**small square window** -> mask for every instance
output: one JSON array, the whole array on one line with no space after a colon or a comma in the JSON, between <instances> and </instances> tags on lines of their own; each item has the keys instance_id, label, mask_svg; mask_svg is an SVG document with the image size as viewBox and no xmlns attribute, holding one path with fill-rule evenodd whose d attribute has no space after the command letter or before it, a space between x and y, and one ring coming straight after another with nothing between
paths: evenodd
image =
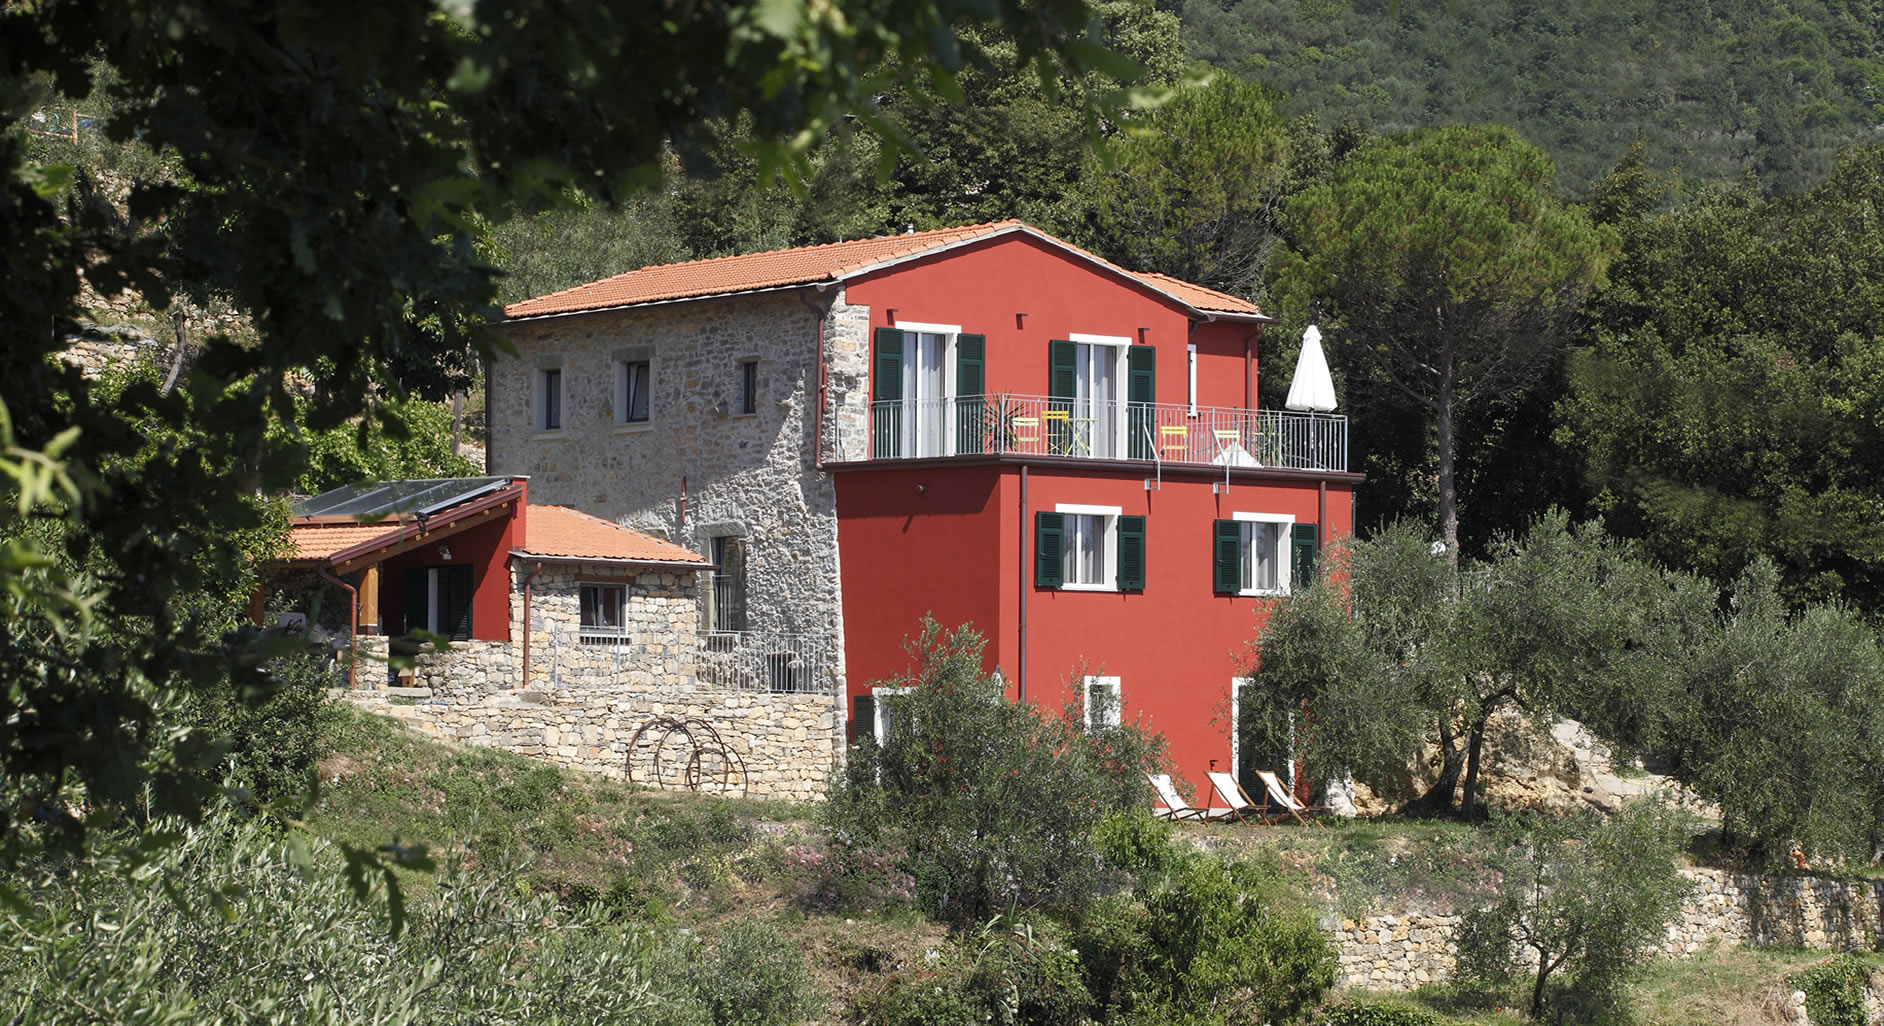
<instances>
[{"instance_id":1,"label":"small square window","mask_svg":"<svg viewBox=\"0 0 1884 1026\"><path fill-rule=\"evenodd\" d=\"M618 365L617 422L623 424L645 424L651 421L651 365L648 360L636 361L624 361Z\"/></svg>"},{"instance_id":2,"label":"small square window","mask_svg":"<svg viewBox=\"0 0 1884 1026\"><path fill-rule=\"evenodd\" d=\"M601 584L579 584L580 638L583 643L592 644L618 643L625 638L625 609L626 589L623 585Z\"/></svg>"},{"instance_id":3,"label":"small square window","mask_svg":"<svg viewBox=\"0 0 1884 1026\"><path fill-rule=\"evenodd\" d=\"M563 388L561 368L545 368L538 371L537 405L537 428L541 431L557 431L562 429L563 419Z\"/></svg>"},{"instance_id":4,"label":"small square window","mask_svg":"<svg viewBox=\"0 0 1884 1026\"><path fill-rule=\"evenodd\" d=\"M736 401L736 412L741 415L748 415L757 413L757 360L744 360L738 364L738 383Z\"/></svg>"}]
</instances>

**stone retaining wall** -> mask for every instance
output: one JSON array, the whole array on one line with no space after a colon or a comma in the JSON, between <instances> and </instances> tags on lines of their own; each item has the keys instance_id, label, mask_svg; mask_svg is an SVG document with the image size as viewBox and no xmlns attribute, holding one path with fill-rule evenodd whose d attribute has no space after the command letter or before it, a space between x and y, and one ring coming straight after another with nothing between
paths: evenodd
<instances>
[{"instance_id":1,"label":"stone retaining wall","mask_svg":"<svg viewBox=\"0 0 1884 1026\"><path fill-rule=\"evenodd\" d=\"M498 695L467 703L370 691L340 691L338 695L367 710L389 716L411 728L446 740L495 748L618 779L627 776L631 742L643 725L659 717L704 719L712 725L720 741L738 757L750 796L805 801L822 799L830 771L838 755L834 700L827 694L653 690L622 687ZM635 781L650 782L653 747L665 731L648 731L635 755ZM690 748L676 740L664 751L671 785ZM703 744L706 776L719 779L720 757Z\"/></svg>"},{"instance_id":2,"label":"stone retaining wall","mask_svg":"<svg viewBox=\"0 0 1884 1026\"><path fill-rule=\"evenodd\" d=\"M1776 945L1838 952L1877 950L1884 922L1880 909L1884 881L1841 881L1812 876L1771 877L1706 870L1686 870L1695 887L1676 922L1669 924L1661 951L1670 957L1688 957L1710 945ZM1324 922L1338 951L1340 980L1343 986L1401 992L1451 977L1456 962L1458 915L1445 912L1412 912Z\"/></svg>"}]
</instances>

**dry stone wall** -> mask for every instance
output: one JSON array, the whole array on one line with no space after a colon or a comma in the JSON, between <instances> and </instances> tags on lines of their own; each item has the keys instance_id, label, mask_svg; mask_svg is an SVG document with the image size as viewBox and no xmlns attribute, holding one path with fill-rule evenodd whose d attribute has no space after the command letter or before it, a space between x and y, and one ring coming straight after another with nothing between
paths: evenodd
<instances>
[{"instance_id":1,"label":"dry stone wall","mask_svg":"<svg viewBox=\"0 0 1884 1026\"><path fill-rule=\"evenodd\" d=\"M833 703L829 695L658 690L621 687L518 693L467 703L380 692L350 691L338 693L362 708L392 717L410 728L450 741L495 748L618 779L626 777L630 748L638 730L657 717L706 719L744 767L749 795L801 801L821 799L837 753ZM646 781L645 757L635 779Z\"/></svg>"},{"instance_id":2,"label":"dry stone wall","mask_svg":"<svg viewBox=\"0 0 1884 1026\"><path fill-rule=\"evenodd\" d=\"M1661 951L1668 957L1688 957L1710 946L1772 945L1841 952L1878 950L1884 920L1880 907L1884 882L1835 880L1813 876L1763 876L1708 870L1690 870L1682 872L1695 886L1678 917L1667 928ZM1403 991L1450 978L1456 965L1459 916L1446 910L1324 920L1338 953L1340 980L1344 986L1387 991Z\"/></svg>"}]
</instances>

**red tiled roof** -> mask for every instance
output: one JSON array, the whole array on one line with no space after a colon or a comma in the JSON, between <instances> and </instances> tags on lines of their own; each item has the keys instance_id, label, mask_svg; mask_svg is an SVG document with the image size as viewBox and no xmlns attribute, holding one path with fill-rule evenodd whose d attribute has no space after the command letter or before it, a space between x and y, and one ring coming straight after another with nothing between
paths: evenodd
<instances>
[{"instance_id":1,"label":"red tiled roof","mask_svg":"<svg viewBox=\"0 0 1884 1026\"><path fill-rule=\"evenodd\" d=\"M293 560L324 560L337 553L382 536L388 540L404 525L390 520L377 524L337 523L298 524L290 526L289 538L294 550Z\"/></svg>"},{"instance_id":2,"label":"red tiled roof","mask_svg":"<svg viewBox=\"0 0 1884 1026\"><path fill-rule=\"evenodd\" d=\"M531 555L653 562L686 562L706 565L706 559L698 553L603 519L563 507L531 504L527 510L523 550Z\"/></svg>"},{"instance_id":3,"label":"red tiled roof","mask_svg":"<svg viewBox=\"0 0 1884 1026\"><path fill-rule=\"evenodd\" d=\"M1003 234L1025 232L1202 311L1262 317L1256 305L1230 295L1159 274L1131 272L1014 219L990 223L646 267L509 305L505 316L515 318L572 313L838 280L848 275L895 260Z\"/></svg>"},{"instance_id":4,"label":"red tiled roof","mask_svg":"<svg viewBox=\"0 0 1884 1026\"><path fill-rule=\"evenodd\" d=\"M1254 303L1236 296L1156 272L1132 272L1137 277L1200 310L1262 316L1259 308Z\"/></svg>"}]
</instances>

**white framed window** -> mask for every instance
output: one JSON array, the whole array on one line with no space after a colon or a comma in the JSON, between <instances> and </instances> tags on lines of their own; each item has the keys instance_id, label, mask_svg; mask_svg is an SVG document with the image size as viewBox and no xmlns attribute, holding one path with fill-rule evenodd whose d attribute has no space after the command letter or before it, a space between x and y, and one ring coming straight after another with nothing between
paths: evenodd
<instances>
[{"instance_id":1,"label":"white framed window","mask_svg":"<svg viewBox=\"0 0 1884 1026\"><path fill-rule=\"evenodd\" d=\"M1071 414L1074 424L1074 452L1096 458L1110 458L1125 454L1124 384L1127 373L1127 354L1133 339L1121 337L1072 333L1068 337L1075 347L1075 393Z\"/></svg>"},{"instance_id":2,"label":"white framed window","mask_svg":"<svg viewBox=\"0 0 1884 1026\"><path fill-rule=\"evenodd\" d=\"M758 380L757 375L758 363L757 359L745 359L738 362L737 369L735 405L735 414L743 416L756 414L758 403Z\"/></svg>"},{"instance_id":3,"label":"white framed window","mask_svg":"<svg viewBox=\"0 0 1884 1026\"><path fill-rule=\"evenodd\" d=\"M1117 591L1118 519L1122 512L1122 507L1057 504L1054 511L1063 515L1062 552L1062 590Z\"/></svg>"},{"instance_id":4,"label":"white framed window","mask_svg":"<svg viewBox=\"0 0 1884 1026\"><path fill-rule=\"evenodd\" d=\"M1237 512L1232 516L1240 528L1240 582L1238 593L1244 595L1287 595L1290 589L1289 545L1295 520L1293 515Z\"/></svg>"},{"instance_id":5,"label":"white framed window","mask_svg":"<svg viewBox=\"0 0 1884 1026\"><path fill-rule=\"evenodd\" d=\"M621 360L616 363L616 425L637 428L650 426L652 419L652 362L646 359L636 360Z\"/></svg>"},{"instance_id":6,"label":"white framed window","mask_svg":"<svg viewBox=\"0 0 1884 1026\"><path fill-rule=\"evenodd\" d=\"M896 709L900 697L908 694L912 689L908 687L876 687L872 689L873 709L872 735L880 746L887 743L896 724Z\"/></svg>"},{"instance_id":7,"label":"white framed window","mask_svg":"<svg viewBox=\"0 0 1884 1026\"><path fill-rule=\"evenodd\" d=\"M603 644L618 643L625 639L626 587L620 584L592 583L578 583L579 607L579 640L586 644Z\"/></svg>"},{"instance_id":8,"label":"white framed window","mask_svg":"<svg viewBox=\"0 0 1884 1026\"><path fill-rule=\"evenodd\" d=\"M1082 679L1082 691L1085 727L1089 733L1120 725L1122 704L1121 679L1117 676L1087 676Z\"/></svg>"}]
</instances>

